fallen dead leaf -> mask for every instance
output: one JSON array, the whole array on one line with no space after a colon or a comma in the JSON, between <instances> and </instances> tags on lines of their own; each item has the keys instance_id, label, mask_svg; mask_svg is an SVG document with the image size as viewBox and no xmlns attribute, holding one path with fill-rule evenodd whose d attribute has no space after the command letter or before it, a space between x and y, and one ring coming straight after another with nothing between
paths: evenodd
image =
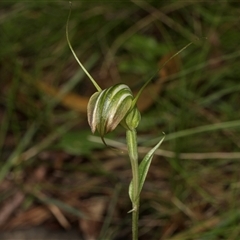
<instances>
[{"instance_id":1,"label":"fallen dead leaf","mask_svg":"<svg viewBox=\"0 0 240 240\"><path fill-rule=\"evenodd\" d=\"M102 223L103 221L104 215L103 215L107 205L107 199L104 197L95 197L93 198L83 201L84 208L84 211L87 217L87 219L80 219L79 221L79 225L83 233L86 240L96 240L100 232Z\"/></svg>"},{"instance_id":2,"label":"fallen dead leaf","mask_svg":"<svg viewBox=\"0 0 240 240\"><path fill-rule=\"evenodd\" d=\"M26 211L24 211L18 214L9 221L4 225L3 229L7 230L10 229L20 228L32 226L37 226L41 224L51 217L52 217L52 215L50 211L45 207L43 206L38 206L40 207L35 207L30 209Z\"/></svg>"},{"instance_id":3,"label":"fallen dead leaf","mask_svg":"<svg viewBox=\"0 0 240 240\"><path fill-rule=\"evenodd\" d=\"M19 191L15 193L11 200L8 200L3 206L0 210L0 226L4 225L4 224L14 212L21 204L23 201L25 197L25 195L20 191Z\"/></svg>"}]
</instances>

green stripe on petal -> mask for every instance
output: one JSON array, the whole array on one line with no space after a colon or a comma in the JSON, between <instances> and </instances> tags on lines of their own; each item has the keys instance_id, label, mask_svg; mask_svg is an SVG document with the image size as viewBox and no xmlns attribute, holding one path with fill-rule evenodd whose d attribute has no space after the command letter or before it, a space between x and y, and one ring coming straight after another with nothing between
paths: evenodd
<instances>
[{"instance_id":1,"label":"green stripe on petal","mask_svg":"<svg viewBox=\"0 0 240 240\"><path fill-rule=\"evenodd\" d=\"M91 132L92 130L93 134L96 130L96 126L98 121L96 115L96 111L94 111L95 105L96 102L98 97L100 94L100 92L97 92L93 94L89 100L87 108L87 112L88 122L91 128Z\"/></svg>"}]
</instances>

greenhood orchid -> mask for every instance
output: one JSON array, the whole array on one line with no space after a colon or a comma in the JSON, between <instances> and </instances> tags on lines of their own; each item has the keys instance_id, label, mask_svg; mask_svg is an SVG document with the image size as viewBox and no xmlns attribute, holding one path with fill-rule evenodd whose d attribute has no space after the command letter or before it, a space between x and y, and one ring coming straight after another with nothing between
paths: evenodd
<instances>
[{"instance_id":1,"label":"greenhood orchid","mask_svg":"<svg viewBox=\"0 0 240 240\"><path fill-rule=\"evenodd\" d=\"M132 180L129 186L129 194L132 204L132 210L128 211L132 213L132 240L138 240L138 229L139 201L141 191L147 175L154 153L163 141L164 137L146 154L140 164L138 161L137 138L136 129L141 119L140 111L137 108L136 103L142 91L152 79L155 75L155 74L146 82L135 97L133 96L132 92L128 86L124 84L117 84L106 89L102 90L98 85L79 60L74 51L69 40L68 30L68 26L71 10L70 10L67 22L66 31L67 42L72 53L80 66L89 78L97 90L91 97L88 104L87 111L88 120L92 133L98 131L104 143L104 135L112 131L120 124L126 129L126 138L128 153L132 170ZM189 43L164 63L162 67L168 63L173 58L193 43Z\"/></svg>"}]
</instances>

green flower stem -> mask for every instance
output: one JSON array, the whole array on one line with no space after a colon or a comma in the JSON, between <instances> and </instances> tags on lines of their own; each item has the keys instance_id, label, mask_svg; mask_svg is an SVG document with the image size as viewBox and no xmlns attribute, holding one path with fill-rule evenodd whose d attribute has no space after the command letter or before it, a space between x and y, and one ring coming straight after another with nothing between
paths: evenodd
<instances>
[{"instance_id":1,"label":"green flower stem","mask_svg":"<svg viewBox=\"0 0 240 240\"><path fill-rule=\"evenodd\" d=\"M137 134L135 129L131 130L127 130L126 133L126 137L128 149L128 152L131 164L132 170L132 190L133 188L132 197L132 238L133 240L137 240L138 238L138 228L139 208L139 173L138 160L137 141Z\"/></svg>"},{"instance_id":2,"label":"green flower stem","mask_svg":"<svg viewBox=\"0 0 240 240\"><path fill-rule=\"evenodd\" d=\"M138 240L138 228L139 212L139 198L137 199L135 204L137 208L132 213L132 239L134 240Z\"/></svg>"}]
</instances>

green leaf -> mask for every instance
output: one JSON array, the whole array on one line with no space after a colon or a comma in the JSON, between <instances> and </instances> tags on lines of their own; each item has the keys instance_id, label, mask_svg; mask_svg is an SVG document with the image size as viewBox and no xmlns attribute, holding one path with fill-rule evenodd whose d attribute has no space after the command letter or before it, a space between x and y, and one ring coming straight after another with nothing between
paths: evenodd
<instances>
[{"instance_id":1,"label":"green leaf","mask_svg":"<svg viewBox=\"0 0 240 240\"><path fill-rule=\"evenodd\" d=\"M159 147L163 141L165 137L165 135L157 144L157 145L148 152L142 161L139 166L139 194L137 195L140 195L141 191L147 175L154 153ZM131 180L129 187L129 196L132 202L133 202L133 191L132 182Z\"/></svg>"},{"instance_id":2,"label":"green leaf","mask_svg":"<svg viewBox=\"0 0 240 240\"><path fill-rule=\"evenodd\" d=\"M132 203L133 203L133 194L132 181L131 181L129 185L129 196Z\"/></svg>"},{"instance_id":3,"label":"green leaf","mask_svg":"<svg viewBox=\"0 0 240 240\"><path fill-rule=\"evenodd\" d=\"M154 153L164 140L165 136L158 142L158 144L148 152L142 161L139 166L139 196L140 194L144 183L150 166Z\"/></svg>"},{"instance_id":4,"label":"green leaf","mask_svg":"<svg viewBox=\"0 0 240 240\"><path fill-rule=\"evenodd\" d=\"M148 36L141 35L139 34L135 34L137 35L133 35L126 43L124 47L128 50L133 53L136 53L140 55L146 59L151 60L155 57L157 53L156 50L158 47L158 43L155 38Z\"/></svg>"},{"instance_id":5,"label":"green leaf","mask_svg":"<svg viewBox=\"0 0 240 240\"><path fill-rule=\"evenodd\" d=\"M70 131L64 134L60 140L60 142L55 146L58 148L62 149L66 152L70 154L77 155L83 155L87 156L90 155L93 149L100 149L104 147L104 145L102 144L92 142L88 140L88 136L91 135L92 135L90 131L90 130L83 130L79 131Z\"/></svg>"},{"instance_id":6,"label":"green leaf","mask_svg":"<svg viewBox=\"0 0 240 240\"><path fill-rule=\"evenodd\" d=\"M155 62L157 61L147 61L141 58L137 58L133 59L126 59L121 61L118 66L120 71L124 73L130 73L141 74L145 74L152 71L153 66L155 66Z\"/></svg>"}]
</instances>

